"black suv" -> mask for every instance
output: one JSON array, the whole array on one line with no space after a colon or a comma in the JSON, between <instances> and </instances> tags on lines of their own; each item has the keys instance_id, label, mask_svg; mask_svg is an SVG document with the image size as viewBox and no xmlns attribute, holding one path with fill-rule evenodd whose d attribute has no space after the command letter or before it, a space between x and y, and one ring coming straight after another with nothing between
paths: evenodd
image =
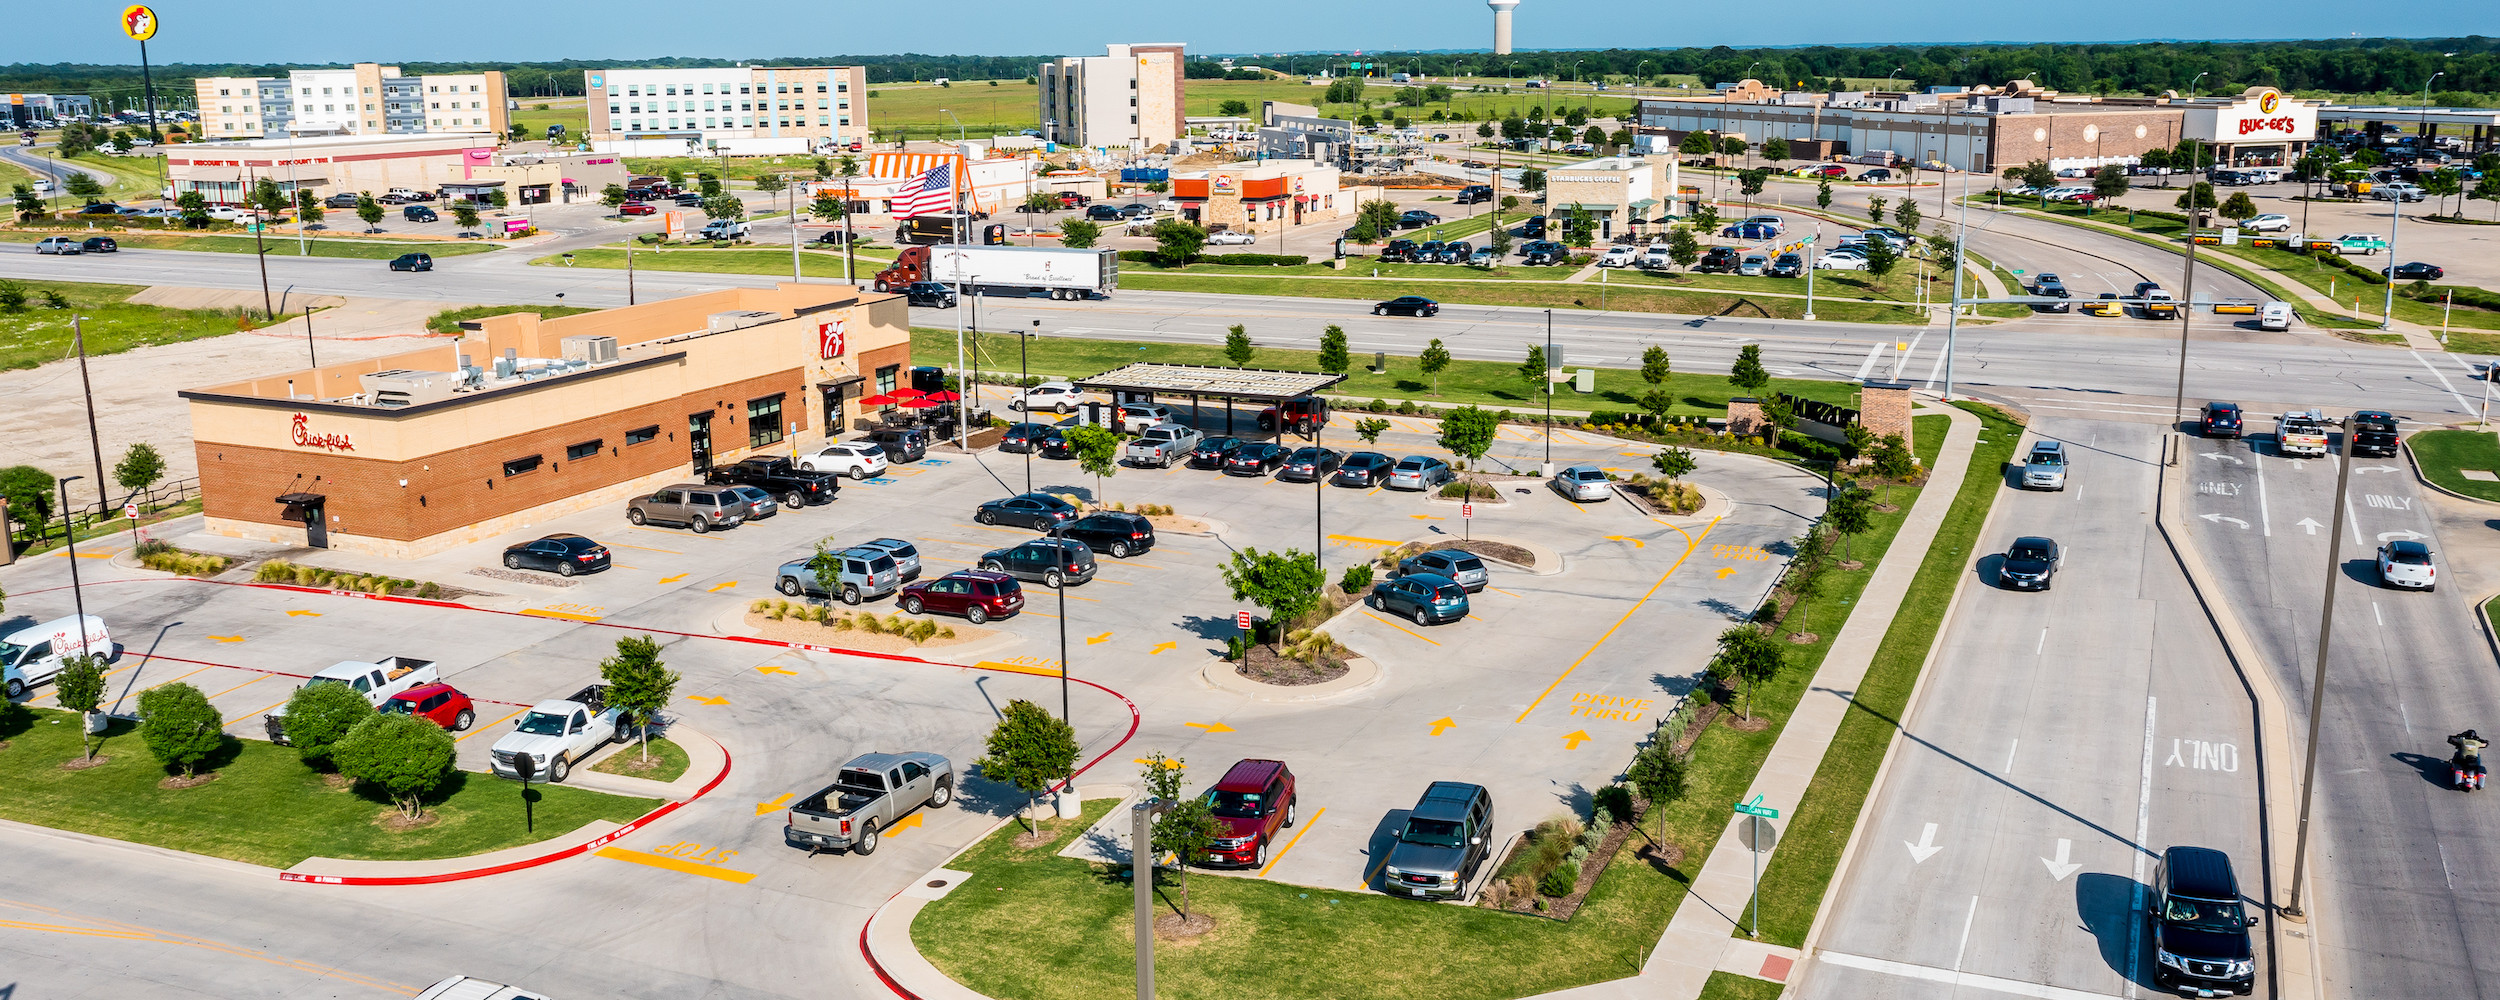
<instances>
[{"instance_id":1,"label":"black suv","mask_svg":"<svg viewBox=\"0 0 2500 1000\"><path fill-rule=\"evenodd\" d=\"M866 434L867 439L883 447L892 461L901 462L917 462L926 456L930 439L930 433L925 428L910 427L906 428L882 428Z\"/></svg>"},{"instance_id":2,"label":"black suv","mask_svg":"<svg viewBox=\"0 0 2500 1000\"><path fill-rule=\"evenodd\" d=\"M433 263L430 255L422 253L409 253L398 256L389 262L389 271L400 271L423 272L432 270Z\"/></svg>"},{"instance_id":3,"label":"black suv","mask_svg":"<svg viewBox=\"0 0 2500 1000\"><path fill-rule=\"evenodd\" d=\"M951 308L958 305L957 292L951 287L939 282L917 281L909 284L904 291L908 306Z\"/></svg>"},{"instance_id":4,"label":"black suv","mask_svg":"<svg viewBox=\"0 0 2500 1000\"><path fill-rule=\"evenodd\" d=\"M1124 218L1121 207L1107 204L1088 205L1085 212L1085 218L1090 221L1101 222L1122 222Z\"/></svg>"},{"instance_id":5,"label":"black suv","mask_svg":"<svg viewBox=\"0 0 2500 1000\"><path fill-rule=\"evenodd\" d=\"M1741 264L1742 257L1738 250L1732 247L1716 246L1708 249L1694 266L1693 271L1697 273L1731 273L1737 270Z\"/></svg>"},{"instance_id":6,"label":"black suv","mask_svg":"<svg viewBox=\"0 0 2500 1000\"><path fill-rule=\"evenodd\" d=\"M1561 264L1565 258L1566 250L1562 244L1551 241L1537 240L1524 243L1521 248L1523 255L1522 264L1532 266L1548 266Z\"/></svg>"},{"instance_id":7,"label":"black suv","mask_svg":"<svg viewBox=\"0 0 2500 1000\"><path fill-rule=\"evenodd\" d=\"M2363 410L2355 413L2352 420L2351 454L2378 457L2392 457L2398 452L2398 419L2388 412Z\"/></svg>"},{"instance_id":8,"label":"black suv","mask_svg":"<svg viewBox=\"0 0 2500 1000\"><path fill-rule=\"evenodd\" d=\"M1399 224L1400 228L1411 229L1436 224L1441 220L1436 214L1421 209L1404 211L1401 215Z\"/></svg>"},{"instance_id":9,"label":"black suv","mask_svg":"<svg viewBox=\"0 0 2500 1000\"><path fill-rule=\"evenodd\" d=\"M1464 205L1489 202L1492 196L1492 191L1490 185L1469 185L1461 189L1454 198L1453 204Z\"/></svg>"},{"instance_id":10,"label":"black suv","mask_svg":"<svg viewBox=\"0 0 2500 1000\"><path fill-rule=\"evenodd\" d=\"M1222 469L1234 452L1243 446L1244 442L1237 438L1227 436L1203 439L1193 451L1188 463L1190 467L1202 469Z\"/></svg>"},{"instance_id":11,"label":"black suv","mask_svg":"<svg viewBox=\"0 0 2500 1000\"><path fill-rule=\"evenodd\" d=\"M1151 521L1141 515L1123 512L1097 512L1066 524L1054 531L1058 537L1080 541L1092 550L1105 552L1117 559L1151 550L1156 540Z\"/></svg>"},{"instance_id":12,"label":"black suv","mask_svg":"<svg viewBox=\"0 0 2500 1000\"><path fill-rule=\"evenodd\" d=\"M2242 409L2237 403L2215 401L2206 403L2203 407L2199 422L2200 435L2207 438L2226 437L2236 439L2242 436Z\"/></svg>"},{"instance_id":13,"label":"black suv","mask_svg":"<svg viewBox=\"0 0 2500 1000\"><path fill-rule=\"evenodd\" d=\"M988 552L981 559L980 568L985 571L1006 573L1019 579L1040 582L1057 589L1064 583L1081 584L1092 580L1097 568L1091 549L1084 542L1058 538L1037 538L1014 546Z\"/></svg>"},{"instance_id":14,"label":"black suv","mask_svg":"<svg viewBox=\"0 0 2500 1000\"><path fill-rule=\"evenodd\" d=\"M2155 872L2152 912L2157 963L2153 971L2157 989L2210 996L2225 990L2244 996L2252 993L2255 977L2252 944L2247 930L2259 921L2245 912L2228 854L2209 848L2175 846L2165 850Z\"/></svg>"}]
</instances>

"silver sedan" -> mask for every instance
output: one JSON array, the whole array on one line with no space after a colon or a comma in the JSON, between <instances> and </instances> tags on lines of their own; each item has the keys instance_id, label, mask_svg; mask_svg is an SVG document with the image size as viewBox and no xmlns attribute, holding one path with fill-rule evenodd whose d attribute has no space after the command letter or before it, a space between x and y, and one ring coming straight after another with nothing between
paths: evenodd
<instances>
[{"instance_id":1,"label":"silver sedan","mask_svg":"<svg viewBox=\"0 0 2500 1000\"><path fill-rule=\"evenodd\" d=\"M1385 485L1389 488L1404 490L1431 490L1455 479L1454 471L1442 460L1428 456L1408 456L1395 463L1388 475Z\"/></svg>"},{"instance_id":2,"label":"silver sedan","mask_svg":"<svg viewBox=\"0 0 2500 1000\"><path fill-rule=\"evenodd\" d=\"M1596 501L1609 499L1612 494L1611 485L1605 471L1593 465L1579 465L1562 469L1551 482L1555 490L1568 499L1575 501Z\"/></svg>"}]
</instances>

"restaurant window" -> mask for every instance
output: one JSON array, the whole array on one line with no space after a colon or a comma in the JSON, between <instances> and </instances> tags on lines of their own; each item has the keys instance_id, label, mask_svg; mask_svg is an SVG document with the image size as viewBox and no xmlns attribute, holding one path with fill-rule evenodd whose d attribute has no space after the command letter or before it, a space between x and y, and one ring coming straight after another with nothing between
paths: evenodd
<instances>
[{"instance_id":1,"label":"restaurant window","mask_svg":"<svg viewBox=\"0 0 2500 1000\"><path fill-rule=\"evenodd\" d=\"M747 417L749 429L749 447L763 447L782 440L784 436L782 418L783 395L776 394L771 396L750 400L747 405Z\"/></svg>"},{"instance_id":2,"label":"restaurant window","mask_svg":"<svg viewBox=\"0 0 2500 1000\"><path fill-rule=\"evenodd\" d=\"M542 464L543 456L539 455L533 455L508 461L503 464L503 472L506 477L514 477L535 470Z\"/></svg>"},{"instance_id":3,"label":"restaurant window","mask_svg":"<svg viewBox=\"0 0 2500 1000\"><path fill-rule=\"evenodd\" d=\"M875 382L877 393L881 395L889 394L896 388L900 365L881 366L875 370Z\"/></svg>"},{"instance_id":4,"label":"restaurant window","mask_svg":"<svg viewBox=\"0 0 2500 1000\"><path fill-rule=\"evenodd\" d=\"M602 450L604 442L600 438L589 441L575 444L566 447L566 459L570 461L576 461L595 456Z\"/></svg>"}]
</instances>

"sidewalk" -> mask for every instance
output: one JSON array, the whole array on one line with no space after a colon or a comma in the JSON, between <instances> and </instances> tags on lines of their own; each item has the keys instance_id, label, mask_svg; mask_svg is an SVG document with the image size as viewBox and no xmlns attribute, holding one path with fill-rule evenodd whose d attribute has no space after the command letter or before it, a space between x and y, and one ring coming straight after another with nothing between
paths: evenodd
<instances>
[{"instance_id":1,"label":"sidewalk","mask_svg":"<svg viewBox=\"0 0 2500 1000\"><path fill-rule=\"evenodd\" d=\"M1978 418L1956 408L1927 406L1916 412L1941 412L1952 418L1952 427L1926 485L1864 593L1753 782L1744 794L1791 817L1847 712L1850 692L1859 686L1898 607L1920 567L1964 478L1981 427ZM1541 995L1556 1000L1675 999L1698 998L1712 972L1723 971L1779 982L1788 982L1801 955L1797 950L1748 940L1740 936L1752 888L1753 859L1733 815L1638 976Z\"/></svg>"}]
</instances>

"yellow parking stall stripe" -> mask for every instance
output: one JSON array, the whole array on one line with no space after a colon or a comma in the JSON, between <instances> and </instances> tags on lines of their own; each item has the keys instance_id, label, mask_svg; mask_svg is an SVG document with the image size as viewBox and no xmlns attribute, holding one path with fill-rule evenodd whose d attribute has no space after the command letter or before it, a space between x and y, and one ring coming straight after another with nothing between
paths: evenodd
<instances>
[{"instance_id":1,"label":"yellow parking stall stripe","mask_svg":"<svg viewBox=\"0 0 2500 1000\"><path fill-rule=\"evenodd\" d=\"M1568 443L1579 445L1587 445L1592 443L1582 439L1568 431L1556 429L1555 433L1559 439Z\"/></svg>"},{"instance_id":2,"label":"yellow parking stall stripe","mask_svg":"<svg viewBox=\"0 0 2500 1000\"><path fill-rule=\"evenodd\" d=\"M208 698L213 699L271 678L278 675L270 674L261 674L245 682L207 696Z\"/></svg>"},{"instance_id":3,"label":"yellow parking stall stripe","mask_svg":"<svg viewBox=\"0 0 2500 1000\"><path fill-rule=\"evenodd\" d=\"M975 664L974 669L1049 677L1061 677L1062 671L1050 668L1010 664L997 661L981 661Z\"/></svg>"},{"instance_id":4,"label":"yellow parking stall stripe","mask_svg":"<svg viewBox=\"0 0 2500 1000\"><path fill-rule=\"evenodd\" d=\"M527 708L521 708L482 726L473 726L471 731L456 738L455 742L462 741L485 732L527 711Z\"/></svg>"},{"instance_id":5,"label":"yellow parking stall stripe","mask_svg":"<svg viewBox=\"0 0 2500 1000\"><path fill-rule=\"evenodd\" d=\"M1267 865L1261 868L1259 873L1262 878L1297 844L1300 837L1316 824L1325 811L1325 807L1321 807L1308 821L1301 824L1301 828L1269 861Z\"/></svg>"},{"instance_id":6,"label":"yellow parking stall stripe","mask_svg":"<svg viewBox=\"0 0 2500 1000\"><path fill-rule=\"evenodd\" d=\"M737 871L666 856L608 845L595 852L597 856L708 877L741 884L748 883L756 876L752 873Z\"/></svg>"},{"instance_id":7,"label":"yellow parking stall stripe","mask_svg":"<svg viewBox=\"0 0 2500 1000\"><path fill-rule=\"evenodd\" d=\"M1556 687L1610 639L1613 634L1656 594L1684 563L1720 521L1715 517L1699 536L1688 535L1688 547L1642 597L1637 601L1577 659L1559 675L1514 721L1521 724Z\"/></svg>"},{"instance_id":8,"label":"yellow parking stall stripe","mask_svg":"<svg viewBox=\"0 0 2500 1000\"><path fill-rule=\"evenodd\" d=\"M970 566L975 564L969 561L930 556L923 554L922 557L923 561L943 562L952 564Z\"/></svg>"},{"instance_id":9,"label":"yellow parking stall stripe","mask_svg":"<svg viewBox=\"0 0 2500 1000\"><path fill-rule=\"evenodd\" d=\"M1500 588L1488 587L1487 589L1515 598L1519 598L1519 595Z\"/></svg>"},{"instance_id":10,"label":"yellow parking stall stripe","mask_svg":"<svg viewBox=\"0 0 2500 1000\"><path fill-rule=\"evenodd\" d=\"M658 552L668 554L684 554L675 550L670 550L634 545L627 543L613 543L613 547L617 547L632 548L645 551Z\"/></svg>"},{"instance_id":11,"label":"yellow parking stall stripe","mask_svg":"<svg viewBox=\"0 0 2500 1000\"><path fill-rule=\"evenodd\" d=\"M1378 614L1366 610L1365 614L1381 622L1426 642L1438 646L1442 644Z\"/></svg>"}]
</instances>

